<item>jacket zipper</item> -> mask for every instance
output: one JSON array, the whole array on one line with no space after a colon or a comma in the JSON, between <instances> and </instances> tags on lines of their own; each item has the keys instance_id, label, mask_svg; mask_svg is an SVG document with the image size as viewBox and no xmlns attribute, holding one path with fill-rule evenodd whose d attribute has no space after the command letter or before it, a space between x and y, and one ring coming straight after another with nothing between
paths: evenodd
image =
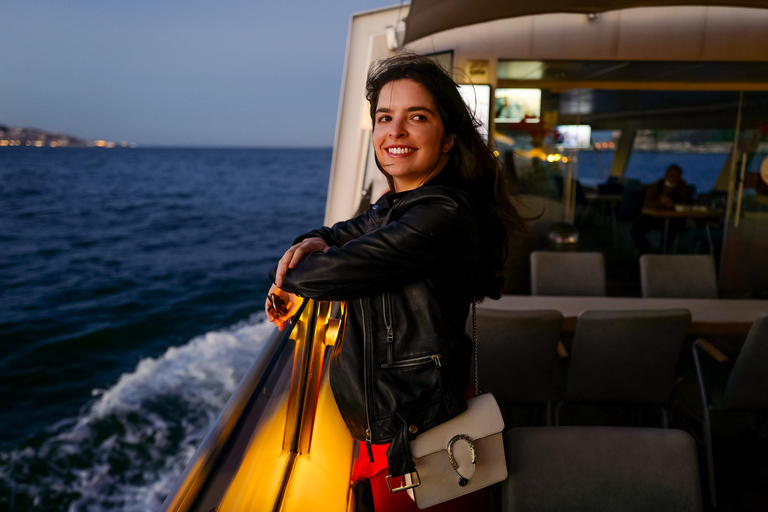
<instances>
[{"instance_id":1,"label":"jacket zipper","mask_svg":"<svg viewBox=\"0 0 768 512\"><path fill-rule=\"evenodd\" d=\"M381 364L381 368L402 368L418 366L433 363L439 368L442 366L440 358L440 354L434 354L401 360L391 363L387 363Z\"/></svg>"},{"instance_id":2,"label":"jacket zipper","mask_svg":"<svg viewBox=\"0 0 768 512\"><path fill-rule=\"evenodd\" d=\"M382 299L383 316L387 333L387 364L392 367L394 360L394 336L392 322L392 311L390 293L384 292Z\"/></svg>"},{"instance_id":3,"label":"jacket zipper","mask_svg":"<svg viewBox=\"0 0 768 512\"><path fill-rule=\"evenodd\" d=\"M364 329L363 343L364 361L363 369L364 375L364 391L365 405L366 427L366 447L369 460L372 464L374 461L372 446L372 434L370 416L371 405L370 404L370 393L372 385L369 381L372 371L372 343L369 322L368 311L366 307L365 299L360 298L361 306L364 313L363 329Z\"/></svg>"}]
</instances>

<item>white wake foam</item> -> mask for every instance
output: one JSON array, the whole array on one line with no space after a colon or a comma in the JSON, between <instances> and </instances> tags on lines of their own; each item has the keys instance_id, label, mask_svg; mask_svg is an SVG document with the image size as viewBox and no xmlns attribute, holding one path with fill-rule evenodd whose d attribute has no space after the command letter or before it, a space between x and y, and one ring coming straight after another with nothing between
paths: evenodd
<instances>
[{"instance_id":1,"label":"white wake foam","mask_svg":"<svg viewBox=\"0 0 768 512\"><path fill-rule=\"evenodd\" d=\"M140 512L157 510L201 442L234 389L255 360L274 327L260 313L227 329L196 337L183 346L170 348L160 357L141 360L133 372L123 374L115 385L106 390L94 390L95 400L78 418L63 421L50 428L49 437L37 446L28 446L0 454L0 509L15 510L123 511Z\"/></svg>"}]
</instances>

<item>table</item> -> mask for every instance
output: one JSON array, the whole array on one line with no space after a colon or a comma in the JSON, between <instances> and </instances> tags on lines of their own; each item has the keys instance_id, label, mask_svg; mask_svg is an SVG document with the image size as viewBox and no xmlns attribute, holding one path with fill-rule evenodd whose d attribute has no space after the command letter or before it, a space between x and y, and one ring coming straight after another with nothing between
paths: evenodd
<instances>
[{"instance_id":1,"label":"table","mask_svg":"<svg viewBox=\"0 0 768 512\"><path fill-rule=\"evenodd\" d=\"M670 218L718 219L723 216L723 210L696 210L688 209L682 210L659 208L654 208L642 207L642 215L664 219L664 229L662 241L662 252L666 254L666 245ZM708 224L705 224L709 244L711 253L713 246Z\"/></svg>"},{"instance_id":2,"label":"table","mask_svg":"<svg viewBox=\"0 0 768 512\"><path fill-rule=\"evenodd\" d=\"M550 309L560 311L564 317L563 332L572 333L575 329L578 313L587 310L656 310L686 308L692 313L692 322L689 328L689 334L699 336L732 334L746 335L757 317L764 313L768 313L768 300L685 299L617 297L572 297L504 295L498 300L487 299L477 305L478 310L531 310Z\"/></svg>"}]
</instances>

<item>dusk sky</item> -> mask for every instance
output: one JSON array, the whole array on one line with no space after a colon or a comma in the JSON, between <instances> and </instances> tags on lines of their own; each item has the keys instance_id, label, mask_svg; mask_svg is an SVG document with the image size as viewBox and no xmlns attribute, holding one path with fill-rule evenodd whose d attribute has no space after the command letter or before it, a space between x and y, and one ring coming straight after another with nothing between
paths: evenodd
<instances>
[{"instance_id":1,"label":"dusk sky","mask_svg":"<svg viewBox=\"0 0 768 512\"><path fill-rule=\"evenodd\" d=\"M4 3L0 15L0 124L38 128L83 138L133 142L143 146L278 146L311 147L332 146L350 14L397 3L385 0L291 0L287 1L227 0L217 2L194 0L135 0L128 2L85 0L52 1L28 0Z\"/></svg>"}]
</instances>

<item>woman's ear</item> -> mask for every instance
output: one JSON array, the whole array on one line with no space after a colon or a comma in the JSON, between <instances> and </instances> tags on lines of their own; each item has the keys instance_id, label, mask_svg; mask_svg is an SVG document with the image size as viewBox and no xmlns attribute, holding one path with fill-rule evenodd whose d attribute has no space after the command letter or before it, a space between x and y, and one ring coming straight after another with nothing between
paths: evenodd
<instances>
[{"instance_id":1,"label":"woman's ear","mask_svg":"<svg viewBox=\"0 0 768 512\"><path fill-rule=\"evenodd\" d=\"M442 152L444 153L448 153L452 148L455 142L456 136L455 134L448 134L444 139L442 146Z\"/></svg>"}]
</instances>

